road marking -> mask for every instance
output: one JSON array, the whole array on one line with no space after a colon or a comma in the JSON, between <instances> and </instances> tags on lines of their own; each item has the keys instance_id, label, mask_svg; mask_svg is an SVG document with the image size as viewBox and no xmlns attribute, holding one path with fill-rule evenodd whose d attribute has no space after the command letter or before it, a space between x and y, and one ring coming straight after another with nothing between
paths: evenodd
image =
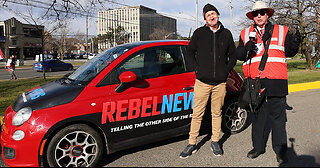
<instances>
[{"instance_id":1,"label":"road marking","mask_svg":"<svg viewBox=\"0 0 320 168\"><path fill-rule=\"evenodd\" d=\"M294 92L307 90L320 88L320 81L317 81L315 82L302 83L298 84L290 84L289 87L288 85L289 93Z\"/></svg>"}]
</instances>

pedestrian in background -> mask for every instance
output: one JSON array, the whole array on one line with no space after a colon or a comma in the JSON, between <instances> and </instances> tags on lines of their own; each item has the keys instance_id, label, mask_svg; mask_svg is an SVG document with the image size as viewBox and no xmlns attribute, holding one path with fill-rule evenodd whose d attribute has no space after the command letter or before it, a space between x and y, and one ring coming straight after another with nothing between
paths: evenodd
<instances>
[{"instance_id":1,"label":"pedestrian in background","mask_svg":"<svg viewBox=\"0 0 320 168\"><path fill-rule=\"evenodd\" d=\"M217 8L210 4L206 4L203 9L203 16L206 21L205 25L195 30L188 46L187 53L186 62L196 74L196 78L194 88L193 107L193 111L189 135L189 143L185 149L180 153L180 158L186 158L197 151L196 143L201 124L209 97L211 96L212 135L211 138L211 148L215 156L219 156L223 154L219 142L218 144L221 128L221 124L222 116L221 118L222 107L224 103L224 99L226 94L226 82L229 72L232 70L236 63L236 59L234 55L235 47L234 41L231 32L223 26L219 19L220 14L217 9Z\"/></svg>"},{"instance_id":2,"label":"pedestrian in background","mask_svg":"<svg viewBox=\"0 0 320 168\"><path fill-rule=\"evenodd\" d=\"M241 31L239 44L236 50L236 55L237 59L244 61L243 66L243 71L246 79L247 77L256 78L260 76L261 80L262 88L266 88L266 96L260 107L256 111L256 115L253 116L252 127L252 137L253 149L247 153L247 157L253 159L264 153L265 153L266 144L270 133L272 130L272 145L273 149L276 154L276 158L279 163L284 163L288 160L286 155L287 147L287 142L286 123L287 119L286 112L286 95L288 95L288 81L286 57L293 57L299 51L300 35L298 30L295 35L289 31L287 26L273 25L268 19L274 14L274 10L272 8L268 8L263 1L256 1L252 8L252 10L245 15L249 18L254 21L253 25L250 27ZM261 73L258 68L265 50L265 48L269 39L270 39L267 61L264 69Z\"/></svg>"},{"instance_id":3,"label":"pedestrian in background","mask_svg":"<svg viewBox=\"0 0 320 168\"><path fill-rule=\"evenodd\" d=\"M15 55L13 55L7 60L7 64L6 64L8 72L9 72L11 76L11 81L12 79L16 80L17 78L16 74L15 73L15 69L16 59Z\"/></svg>"}]
</instances>

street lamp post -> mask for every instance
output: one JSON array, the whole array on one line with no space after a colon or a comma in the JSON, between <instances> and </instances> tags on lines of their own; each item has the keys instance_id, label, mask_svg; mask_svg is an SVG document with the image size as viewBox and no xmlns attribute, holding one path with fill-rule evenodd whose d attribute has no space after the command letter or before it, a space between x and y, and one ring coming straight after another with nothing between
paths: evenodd
<instances>
[{"instance_id":1,"label":"street lamp post","mask_svg":"<svg viewBox=\"0 0 320 168\"><path fill-rule=\"evenodd\" d=\"M85 47L86 45L85 51L86 49L86 55L88 60L88 14L87 12L86 19L86 44ZM62 57L63 59L63 56Z\"/></svg>"},{"instance_id":2,"label":"street lamp post","mask_svg":"<svg viewBox=\"0 0 320 168\"><path fill-rule=\"evenodd\" d=\"M199 28L198 27L198 0L196 0L196 28L195 29Z\"/></svg>"},{"instance_id":3,"label":"street lamp post","mask_svg":"<svg viewBox=\"0 0 320 168\"><path fill-rule=\"evenodd\" d=\"M114 27L114 34L113 32L114 38L114 48L116 45L116 16L114 13L113 16L114 20L113 18L114 24L113 23Z\"/></svg>"},{"instance_id":4,"label":"street lamp post","mask_svg":"<svg viewBox=\"0 0 320 168\"><path fill-rule=\"evenodd\" d=\"M44 64L44 60L45 62L44 57L44 29L41 30L41 36L42 34L41 39L42 47L41 45L42 54L41 52L42 61L43 65L42 63L43 75L43 79L46 79L45 71Z\"/></svg>"},{"instance_id":5,"label":"street lamp post","mask_svg":"<svg viewBox=\"0 0 320 168\"><path fill-rule=\"evenodd\" d=\"M232 4L232 0L230 0L230 30L232 33L232 11L233 7Z\"/></svg>"}]
</instances>

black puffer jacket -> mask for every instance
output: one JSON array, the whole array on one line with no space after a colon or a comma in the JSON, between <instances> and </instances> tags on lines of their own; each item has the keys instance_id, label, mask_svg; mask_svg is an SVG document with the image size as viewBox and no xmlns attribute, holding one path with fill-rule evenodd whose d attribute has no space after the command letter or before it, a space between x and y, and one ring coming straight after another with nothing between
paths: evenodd
<instances>
[{"instance_id":1,"label":"black puffer jacket","mask_svg":"<svg viewBox=\"0 0 320 168\"><path fill-rule=\"evenodd\" d=\"M232 70L236 63L236 57L234 56L235 46L233 38L231 32L227 29L219 22L221 28L215 33L208 27L206 25L196 29L191 39L187 49L187 54L186 61L189 66L196 72L196 78L201 81L208 84L215 85L226 81L228 74Z\"/></svg>"}]
</instances>

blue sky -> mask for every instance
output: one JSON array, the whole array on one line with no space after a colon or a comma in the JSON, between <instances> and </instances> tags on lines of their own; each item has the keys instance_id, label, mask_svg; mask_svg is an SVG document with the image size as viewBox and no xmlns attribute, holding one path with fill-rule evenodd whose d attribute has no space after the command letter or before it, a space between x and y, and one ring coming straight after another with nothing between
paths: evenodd
<instances>
[{"instance_id":1,"label":"blue sky","mask_svg":"<svg viewBox=\"0 0 320 168\"><path fill-rule=\"evenodd\" d=\"M171 17L177 18L177 27L178 33L184 36L188 36L191 28L192 33L195 29L196 4L196 0L136 0L118 0L117 2L121 4L131 5L129 6L141 5L157 10L158 13ZM205 22L202 15L202 9L205 4L209 3L215 6L219 10L220 14L220 20L226 28L230 29L230 0L198 0L198 19L199 21L198 26L202 26ZM243 0L232 0L232 4L233 8L232 13L232 31L234 39L238 39L240 31L244 27L240 27L236 24L242 19L247 19L245 16L246 10L245 12L242 6L247 1ZM85 33L85 19L81 18L76 20L72 20L72 30L75 32L81 32ZM8 19L14 16L21 22L26 23L23 19L15 15L14 12L6 10L0 7L0 21ZM89 35L96 35L97 33L96 19L91 17L89 24ZM119 6L118 4L111 3L106 7L111 8L115 8ZM21 13L28 12L26 11L20 10ZM15 6L19 9L18 5Z\"/></svg>"},{"instance_id":2,"label":"blue sky","mask_svg":"<svg viewBox=\"0 0 320 168\"><path fill-rule=\"evenodd\" d=\"M164 0L122 0L123 3L131 5L135 5L140 4L157 10L158 13L177 17L177 26L178 32L184 36L188 36L190 29L195 30L195 21L191 20L195 20L196 12L196 0L172 0L168 1ZM226 28L230 29L230 21L231 23L230 14L230 0L198 0L198 22L199 20L198 26L202 26L205 22L202 15L202 9L205 4L209 3L215 6L218 10L220 14L220 20ZM239 32L243 27L239 28L236 24L241 19L246 19L245 15L246 11L243 10L242 7L245 0L232 0L232 4L233 8L232 13L232 27L234 38L238 38ZM189 20L183 18L188 18Z\"/></svg>"}]
</instances>

